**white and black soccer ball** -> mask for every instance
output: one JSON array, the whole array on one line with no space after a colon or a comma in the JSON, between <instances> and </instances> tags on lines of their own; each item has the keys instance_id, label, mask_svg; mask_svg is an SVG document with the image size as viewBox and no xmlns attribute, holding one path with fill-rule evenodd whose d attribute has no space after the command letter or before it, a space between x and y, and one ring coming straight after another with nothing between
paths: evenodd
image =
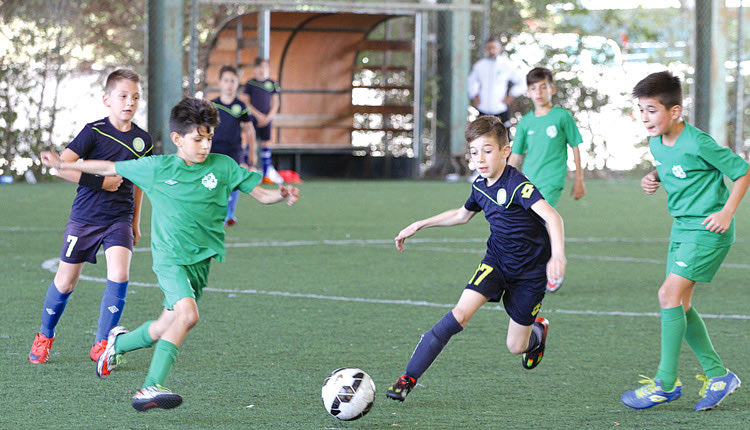
<instances>
[{"instance_id":1,"label":"white and black soccer ball","mask_svg":"<svg viewBox=\"0 0 750 430\"><path fill-rule=\"evenodd\" d=\"M369 375L361 369L352 367L345 367L334 370L324 381L321 394L324 406L328 413L341 420L355 420L364 416L369 412L374 402L376 389L373 381Z\"/></svg>"}]
</instances>

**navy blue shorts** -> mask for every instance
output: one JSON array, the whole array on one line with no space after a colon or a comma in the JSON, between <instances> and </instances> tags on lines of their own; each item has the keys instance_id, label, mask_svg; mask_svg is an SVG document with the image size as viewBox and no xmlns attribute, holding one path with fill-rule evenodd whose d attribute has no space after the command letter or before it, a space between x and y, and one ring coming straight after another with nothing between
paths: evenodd
<instances>
[{"instance_id":1,"label":"navy blue shorts","mask_svg":"<svg viewBox=\"0 0 750 430\"><path fill-rule=\"evenodd\" d=\"M540 272L539 278L508 281L499 265L490 259L484 259L481 263L465 288L475 291L488 298L490 302L498 302L502 299L505 310L511 319L517 323L525 326L532 325L540 309L546 290L546 273Z\"/></svg>"},{"instance_id":2,"label":"navy blue shorts","mask_svg":"<svg viewBox=\"0 0 750 430\"><path fill-rule=\"evenodd\" d=\"M86 224L69 220L64 233L64 238L60 260L67 263L74 264L85 262L96 264L96 255L99 249L103 245L105 252L109 247L116 246L125 247L132 251L134 238L132 224L124 221L102 226Z\"/></svg>"},{"instance_id":3,"label":"navy blue shorts","mask_svg":"<svg viewBox=\"0 0 750 430\"><path fill-rule=\"evenodd\" d=\"M263 141L271 141L271 125L270 123L263 127L259 127L256 118L252 116L252 122L255 129L256 135L256 139Z\"/></svg>"}]
</instances>

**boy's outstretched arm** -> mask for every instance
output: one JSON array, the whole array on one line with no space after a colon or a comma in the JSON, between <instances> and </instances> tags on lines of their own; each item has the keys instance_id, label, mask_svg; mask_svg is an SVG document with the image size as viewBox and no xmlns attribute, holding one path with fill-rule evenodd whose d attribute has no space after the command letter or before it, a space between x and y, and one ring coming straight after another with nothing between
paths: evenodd
<instances>
[{"instance_id":1,"label":"boy's outstretched arm","mask_svg":"<svg viewBox=\"0 0 750 430\"><path fill-rule=\"evenodd\" d=\"M414 235L419 230L424 228L442 226L453 226L467 223L478 212L470 211L463 207L446 211L429 218L414 222L402 230L395 238L395 244L398 250L403 252L405 239Z\"/></svg>"},{"instance_id":2,"label":"boy's outstretched arm","mask_svg":"<svg viewBox=\"0 0 750 430\"><path fill-rule=\"evenodd\" d=\"M551 243L551 257L547 265L547 277L551 280L561 279L565 275L566 261L564 247L564 232L563 221L559 214L549 203L542 199L530 206L532 210L545 220Z\"/></svg>"},{"instance_id":3,"label":"boy's outstretched arm","mask_svg":"<svg viewBox=\"0 0 750 430\"><path fill-rule=\"evenodd\" d=\"M277 189L268 189L257 186L248 194L261 203L266 204L272 204L287 200L287 205L292 206L298 199L300 190L293 186L281 186Z\"/></svg>"},{"instance_id":4,"label":"boy's outstretched arm","mask_svg":"<svg viewBox=\"0 0 750 430\"><path fill-rule=\"evenodd\" d=\"M728 198L722 209L706 217L702 223L708 231L724 234L731 224L732 219L750 184L750 169L745 174L736 180Z\"/></svg>"},{"instance_id":5,"label":"boy's outstretched arm","mask_svg":"<svg viewBox=\"0 0 750 430\"><path fill-rule=\"evenodd\" d=\"M585 194L585 189L584 182L583 171L581 167L581 159L579 147L575 145L572 149L576 171L575 172L575 181L571 193L575 200L582 198Z\"/></svg>"},{"instance_id":6,"label":"boy's outstretched arm","mask_svg":"<svg viewBox=\"0 0 750 430\"><path fill-rule=\"evenodd\" d=\"M105 160L87 160L76 162L63 161L57 153L49 151L44 151L40 153L40 158L43 164L48 167L55 168L58 170L72 170L104 176L112 176L117 175L114 162Z\"/></svg>"},{"instance_id":7,"label":"boy's outstretched arm","mask_svg":"<svg viewBox=\"0 0 750 430\"><path fill-rule=\"evenodd\" d=\"M101 189L112 192L117 190L123 181L122 177L118 175L115 176L105 177L101 186ZM73 183L80 183L82 173L80 171L70 170L58 170L56 174L59 177ZM77 162L80 157L72 150L67 148L59 155L60 159L66 162Z\"/></svg>"},{"instance_id":8,"label":"boy's outstretched arm","mask_svg":"<svg viewBox=\"0 0 750 430\"><path fill-rule=\"evenodd\" d=\"M641 187L645 193L650 195L654 194L659 187L660 180L657 171L653 170L644 176L641 181Z\"/></svg>"}]
</instances>

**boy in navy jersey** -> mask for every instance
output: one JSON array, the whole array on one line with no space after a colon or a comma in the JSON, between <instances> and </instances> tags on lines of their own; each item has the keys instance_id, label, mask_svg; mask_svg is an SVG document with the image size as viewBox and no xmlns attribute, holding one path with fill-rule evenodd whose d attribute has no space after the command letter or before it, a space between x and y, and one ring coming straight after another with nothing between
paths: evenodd
<instances>
[{"instance_id":1,"label":"boy in navy jersey","mask_svg":"<svg viewBox=\"0 0 750 430\"><path fill-rule=\"evenodd\" d=\"M30 362L36 364L47 362L52 344L55 338L55 328L77 283L85 262L96 263L97 250L103 246L107 265L107 282L103 293L94 344L90 351L90 358L96 361L105 348L109 331L118 324L125 304L133 246L140 238L139 223L142 191L121 176L105 177L68 170L56 172L58 176L79 184L64 234L59 266L53 281L49 286L45 298L40 328L29 353ZM80 159L128 160L150 155L153 147L151 136L132 122L139 100L139 76L134 71L122 69L113 72L107 77L103 99L104 104L109 110L109 117L87 124L60 156L63 161L74 162Z\"/></svg>"},{"instance_id":2,"label":"boy in navy jersey","mask_svg":"<svg viewBox=\"0 0 750 430\"><path fill-rule=\"evenodd\" d=\"M254 145L248 148L254 141L254 130L248 110L245 104L237 98L237 91L239 82L236 69L231 66L223 66L220 70L220 80L219 84L221 95L211 101L218 110L220 119L219 126L215 127L211 152L227 155L233 159L239 164L243 164L242 160L243 150L247 149L248 154L253 154L255 150ZM229 195L225 226L231 226L236 224L235 210L239 199L239 190L235 190ZM243 134L246 139L243 143Z\"/></svg>"},{"instance_id":3,"label":"boy in navy jersey","mask_svg":"<svg viewBox=\"0 0 750 430\"><path fill-rule=\"evenodd\" d=\"M476 311L488 301L498 302L501 298L510 318L506 341L508 349L514 354L522 354L522 366L530 370L542 361L549 322L538 315L545 292L547 279L556 279L564 276L565 266L563 222L558 213L544 200L539 192L524 175L506 163L510 150L506 130L500 119L494 116L481 116L466 127L465 136L470 148L471 158L480 175L473 183L471 195L463 206L411 224L401 231L395 239L396 246L400 251L404 250L404 241L422 228L465 224L482 210L490 226L486 255L467 284L456 306L422 336L406 367L406 372L386 392L387 397L403 402L418 379L440 353L452 336L462 331Z\"/></svg>"},{"instance_id":4,"label":"boy in navy jersey","mask_svg":"<svg viewBox=\"0 0 750 430\"><path fill-rule=\"evenodd\" d=\"M278 112L280 103L279 96L279 85L268 77L269 73L269 61L258 56L254 62L253 77L246 84L241 98L248 106L254 126L256 139L260 141L262 170L265 183L283 183L283 179L272 165L272 156L270 147L271 133L271 121ZM255 155L251 151L249 164L254 165Z\"/></svg>"}]
</instances>

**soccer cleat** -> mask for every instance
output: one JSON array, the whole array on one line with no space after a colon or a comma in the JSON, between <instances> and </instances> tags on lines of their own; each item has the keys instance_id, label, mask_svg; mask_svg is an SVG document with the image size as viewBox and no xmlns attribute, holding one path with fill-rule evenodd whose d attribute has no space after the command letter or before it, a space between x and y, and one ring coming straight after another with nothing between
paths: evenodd
<instances>
[{"instance_id":1,"label":"soccer cleat","mask_svg":"<svg viewBox=\"0 0 750 430\"><path fill-rule=\"evenodd\" d=\"M96 362L101 354L103 353L106 348L107 343L107 339L103 339L98 342L92 345L90 352L90 357L92 361Z\"/></svg>"},{"instance_id":2,"label":"soccer cleat","mask_svg":"<svg viewBox=\"0 0 750 430\"><path fill-rule=\"evenodd\" d=\"M522 356L522 364L525 369L534 369L542 360L548 331L549 321L545 318L541 317L537 317L534 323L534 327L542 327L543 332L541 341L537 348L532 351L524 353Z\"/></svg>"},{"instance_id":3,"label":"soccer cleat","mask_svg":"<svg viewBox=\"0 0 750 430\"><path fill-rule=\"evenodd\" d=\"M29 361L34 364L39 364L46 363L49 358L50 349L55 337L49 338L42 334L43 333L38 333L36 336L31 348L29 355Z\"/></svg>"},{"instance_id":4,"label":"soccer cleat","mask_svg":"<svg viewBox=\"0 0 750 430\"><path fill-rule=\"evenodd\" d=\"M560 277L560 278L552 280L548 279L546 285L546 292L551 293L556 293L561 287L563 283L563 277Z\"/></svg>"},{"instance_id":5,"label":"soccer cleat","mask_svg":"<svg viewBox=\"0 0 750 430\"><path fill-rule=\"evenodd\" d=\"M145 411L156 407L164 409L171 409L180 405L183 400L181 396L175 393L173 393L159 384L146 387L137 392L133 398L131 403L134 408L139 411Z\"/></svg>"},{"instance_id":6,"label":"soccer cleat","mask_svg":"<svg viewBox=\"0 0 750 430\"><path fill-rule=\"evenodd\" d=\"M737 375L727 369L727 375L720 377L715 377L708 379L703 375L696 375L696 378L704 382L699 394L702 398L695 405L694 410L699 411L710 410L716 408L722 400L734 392L742 384Z\"/></svg>"},{"instance_id":7,"label":"soccer cleat","mask_svg":"<svg viewBox=\"0 0 750 430\"><path fill-rule=\"evenodd\" d=\"M399 378L397 382L390 386L386 392L386 397L403 402L408 394L414 387L416 384L416 380L404 374Z\"/></svg>"},{"instance_id":8,"label":"soccer cleat","mask_svg":"<svg viewBox=\"0 0 750 430\"><path fill-rule=\"evenodd\" d=\"M107 377L117 366L118 362L118 354L115 353L115 341L116 337L127 332L125 328L121 326L116 326L110 330L108 335L107 344L104 350L97 360L96 367L96 373L98 377L103 378Z\"/></svg>"},{"instance_id":9,"label":"soccer cleat","mask_svg":"<svg viewBox=\"0 0 750 430\"><path fill-rule=\"evenodd\" d=\"M230 218L226 220L224 226L233 226L238 223L237 222L236 218Z\"/></svg>"},{"instance_id":10,"label":"soccer cleat","mask_svg":"<svg viewBox=\"0 0 750 430\"><path fill-rule=\"evenodd\" d=\"M635 409L646 409L659 404L679 399L680 398L682 389L681 382L677 380L673 389L668 392L663 390L661 380L654 380L643 375L640 375L643 379L638 382L645 384L641 387L627 392L621 395L621 401L626 405Z\"/></svg>"}]
</instances>

